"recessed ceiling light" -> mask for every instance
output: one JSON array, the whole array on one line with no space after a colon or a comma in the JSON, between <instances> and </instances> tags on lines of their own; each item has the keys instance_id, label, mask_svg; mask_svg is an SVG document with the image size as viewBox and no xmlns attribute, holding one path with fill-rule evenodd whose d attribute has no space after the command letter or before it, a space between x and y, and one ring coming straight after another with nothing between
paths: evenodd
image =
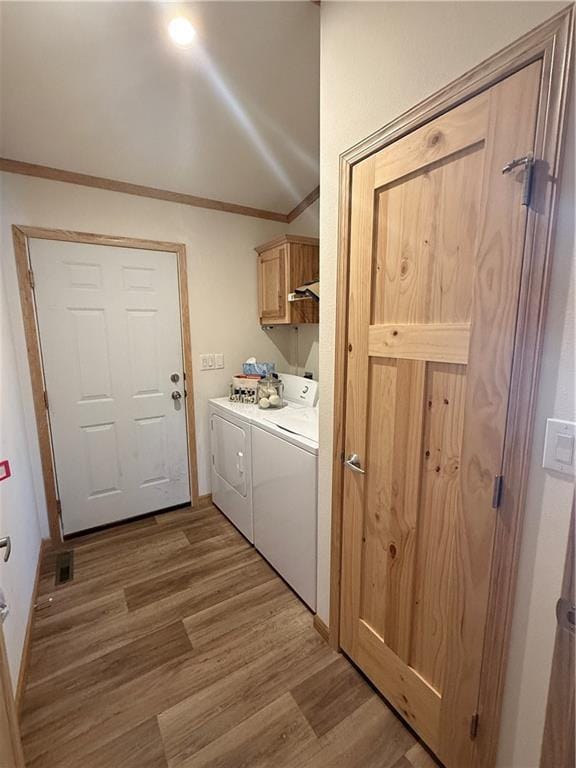
<instances>
[{"instance_id":1,"label":"recessed ceiling light","mask_svg":"<svg viewBox=\"0 0 576 768\"><path fill-rule=\"evenodd\" d=\"M180 16L171 20L168 26L169 33L174 43L181 47L189 47L198 34L195 29L188 19L182 16Z\"/></svg>"}]
</instances>

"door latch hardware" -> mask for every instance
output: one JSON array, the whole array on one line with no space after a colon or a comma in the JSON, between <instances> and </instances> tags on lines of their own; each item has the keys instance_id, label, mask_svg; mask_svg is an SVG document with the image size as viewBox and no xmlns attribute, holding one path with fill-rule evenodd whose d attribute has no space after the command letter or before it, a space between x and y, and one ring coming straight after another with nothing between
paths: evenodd
<instances>
[{"instance_id":1,"label":"door latch hardware","mask_svg":"<svg viewBox=\"0 0 576 768\"><path fill-rule=\"evenodd\" d=\"M477 737L479 721L479 713L474 713L471 719L470 724L470 739L473 740Z\"/></svg>"},{"instance_id":2,"label":"door latch hardware","mask_svg":"<svg viewBox=\"0 0 576 768\"><path fill-rule=\"evenodd\" d=\"M182 398L182 394L178 391L173 391L171 394L171 398L176 401L181 399Z\"/></svg>"},{"instance_id":3,"label":"door latch hardware","mask_svg":"<svg viewBox=\"0 0 576 768\"><path fill-rule=\"evenodd\" d=\"M502 173L505 174L509 173L516 168L523 166L524 168L524 175L522 193L522 205L529 206L531 197L533 174L535 163L533 153L529 152L527 155L513 160L506 164L502 169Z\"/></svg>"},{"instance_id":4,"label":"door latch hardware","mask_svg":"<svg viewBox=\"0 0 576 768\"><path fill-rule=\"evenodd\" d=\"M494 477L492 504L492 509L498 509L500 506L502 498L504 481L504 475L498 475Z\"/></svg>"},{"instance_id":5,"label":"door latch hardware","mask_svg":"<svg viewBox=\"0 0 576 768\"><path fill-rule=\"evenodd\" d=\"M575 633L576 606L569 600L565 598L561 598L557 601L556 608L556 614L558 625L562 628L574 634Z\"/></svg>"},{"instance_id":6,"label":"door latch hardware","mask_svg":"<svg viewBox=\"0 0 576 768\"><path fill-rule=\"evenodd\" d=\"M5 549L3 557L4 562L7 562L9 560L11 552L11 540L9 536L0 539L0 549Z\"/></svg>"},{"instance_id":7,"label":"door latch hardware","mask_svg":"<svg viewBox=\"0 0 576 768\"><path fill-rule=\"evenodd\" d=\"M353 453L346 459L344 459L344 463L348 468L357 473L361 474L365 474L365 470L362 469L360 460L357 454Z\"/></svg>"}]
</instances>

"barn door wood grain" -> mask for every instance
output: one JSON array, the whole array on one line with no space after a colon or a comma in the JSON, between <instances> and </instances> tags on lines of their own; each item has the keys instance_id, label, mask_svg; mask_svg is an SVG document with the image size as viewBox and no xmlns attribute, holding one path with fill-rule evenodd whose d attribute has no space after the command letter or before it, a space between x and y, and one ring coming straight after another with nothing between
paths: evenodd
<instances>
[{"instance_id":1,"label":"barn door wood grain","mask_svg":"<svg viewBox=\"0 0 576 768\"><path fill-rule=\"evenodd\" d=\"M341 645L448 768L471 765L497 509L493 509L495 480L501 473L526 225L526 165L503 174L504 165L533 151L542 64L538 60L355 165L352 171L345 441L345 456L358 455L360 467L349 467L343 480Z\"/></svg>"}]
</instances>

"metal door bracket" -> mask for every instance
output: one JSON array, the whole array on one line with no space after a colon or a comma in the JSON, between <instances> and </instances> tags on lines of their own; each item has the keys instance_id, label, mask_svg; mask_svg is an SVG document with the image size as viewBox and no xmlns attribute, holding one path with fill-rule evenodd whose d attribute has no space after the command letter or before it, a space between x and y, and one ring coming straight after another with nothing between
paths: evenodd
<instances>
[{"instance_id":1,"label":"metal door bracket","mask_svg":"<svg viewBox=\"0 0 576 768\"><path fill-rule=\"evenodd\" d=\"M473 740L477 737L479 721L479 713L474 713L471 719L470 724L470 739Z\"/></svg>"},{"instance_id":2,"label":"metal door bracket","mask_svg":"<svg viewBox=\"0 0 576 768\"><path fill-rule=\"evenodd\" d=\"M29 283L31 288L34 289L35 287L35 283L34 274L32 269L29 269L28 272Z\"/></svg>"},{"instance_id":3,"label":"metal door bracket","mask_svg":"<svg viewBox=\"0 0 576 768\"><path fill-rule=\"evenodd\" d=\"M505 174L509 173L516 168L523 166L524 168L524 175L522 193L522 205L526 206L530 206L534 166L535 164L533 153L529 152L527 155L513 160L506 164L502 169L502 173Z\"/></svg>"},{"instance_id":4,"label":"metal door bracket","mask_svg":"<svg viewBox=\"0 0 576 768\"><path fill-rule=\"evenodd\" d=\"M492 506L493 509L498 509L500 506L502 498L504 481L504 475L497 475L494 479L493 491Z\"/></svg>"}]
</instances>

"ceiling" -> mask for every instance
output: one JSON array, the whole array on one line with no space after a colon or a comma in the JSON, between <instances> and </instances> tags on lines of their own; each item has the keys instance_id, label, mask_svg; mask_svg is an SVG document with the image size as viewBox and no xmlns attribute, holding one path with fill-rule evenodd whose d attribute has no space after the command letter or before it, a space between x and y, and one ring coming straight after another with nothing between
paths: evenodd
<instances>
[{"instance_id":1,"label":"ceiling","mask_svg":"<svg viewBox=\"0 0 576 768\"><path fill-rule=\"evenodd\" d=\"M141 2L0 2L1 23L0 70L0 156L12 159L287 213L317 186L319 154L319 9L313 2L211 2L182 4ZM199 31L197 41L188 49L178 49L167 36L167 23L176 15L185 14Z\"/></svg>"}]
</instances>

